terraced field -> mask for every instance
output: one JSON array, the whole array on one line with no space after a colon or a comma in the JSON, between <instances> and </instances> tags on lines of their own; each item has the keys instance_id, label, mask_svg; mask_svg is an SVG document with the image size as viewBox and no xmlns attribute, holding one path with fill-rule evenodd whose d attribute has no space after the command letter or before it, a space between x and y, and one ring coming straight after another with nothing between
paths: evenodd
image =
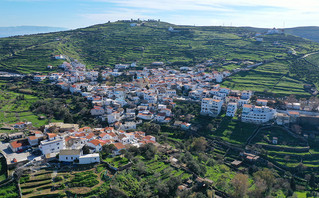
<instances>
[{"instance_id":1,"label":"terraced field","mask_svg":"<svg viewBox=\"0 0 319 198\"><path fill-rule=\"evenodd\" d=\"M247 139L252 135L254 131L257 127L257 125L245 123L239 122L241 121L236 121L235 118L226 117L224 113L222 116L217 118L217 123L219 118L221 124L218 124L218 128L209 135L212 137L219 137L224 140L231 143L238 144L242 145L246 143Z\"/></svg>"},{"instance_id":2,"label":"terraced field","mask_svg":"<svg viewBox=\"0 0 319 198\"><path fill-rule=\"evenodd\" d=\"M260 93L271 94L276 96L281 97L293 94L299 97L310 97L309 93L305 92L303 85L308 83L289 76L287 74L289 71L289 66L287 62L283 61L274 61L276 62L269 63L262 65L255 69L248 71L243 71L230 77L224 82L222 84L223 86L228 87L232 89L243 90L250 90L255 91Z\"/></svg>"},{"instance_id":3,"label":"terraced field","mask_svg":"<svg viewBox=\"0 0 319 198\"><path fill-rule=\"evenodd\" d=\"M307 167L314 167L319 168L319 162L318 158L319 156L319 152L316 152L317 148L315 148L310 143L309 148L307 141L301 138L295 137L290 134L284 130L279 128L272 128L270 129L260 131L256 137L252 141L252 143L256 144L263 147L263 148L267 153L267 157L273 161L285 166L290 167L296 167L302 164ZM274 136L278 138L278 144L274 145L271 143Z\"/></svg>"},{"instance_id":4,"label":"terraced field","mask_svg":"<svg viewBox=\"0 0 319 198\"><path fill-rule=\"evenodd\" d=\"M92 194L97 192L99 187L104 183L101 179L101 174L98 174L97 170L98 169L94 168L89 170L84 171L62 172L53 171L44 169L30 173L31 174L25 173L27 174L20 178L20 184L23 196L24 197L49 197L47 196L56 197L66 197L66 193L76 195L84 195L88 193Z\"/></svg>"},{"instance_id":5,"label":"terraced field","mask_svg":"<svg viewBox=\"0 0 319 198\"><path fill-rule=\"evenodd\" d=\"M317 53L306 57L306 60L315 65L318 65L319 67L319 53Z\"/></svg>"},{"instance_id":6,"label":"terraced field","mask_svg":"<svg viewBox=\"0 0 319 198\"><path fill-rule=\"evenodd\" d=\"M177 170L174 168L169 165L171 164L167 164L163 162L154 160L150 160L145 164L147 167L149 172L153 173L154 174L160 175L161 180L164 180L169 179L169 176L175 176L173 177L181 176L182 180L187 179L191 176L191 175L182 170Z\"/></svg>"}]
</instances>

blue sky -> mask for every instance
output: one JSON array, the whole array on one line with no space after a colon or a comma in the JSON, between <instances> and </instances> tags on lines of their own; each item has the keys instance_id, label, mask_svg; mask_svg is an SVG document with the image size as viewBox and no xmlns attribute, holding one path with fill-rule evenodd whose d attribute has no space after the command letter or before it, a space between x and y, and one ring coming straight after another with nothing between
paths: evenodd
<instances>
[{"instance_id":1,"label":"blue sky","mask_svg":"<svg viewBox=\"0 0 319 198\"><path fill-rule=\"evenodd\" d=\"M151 18L177 24L192 25L214 25L237 26L274 27L280 28L285 27L308 26L319 26L319 0L212 0L0 0L0 27L9 26L31 25L40 26L45 26L64 27L72 29L122 19L147 19Z\"/></svg>"}]
</instances>

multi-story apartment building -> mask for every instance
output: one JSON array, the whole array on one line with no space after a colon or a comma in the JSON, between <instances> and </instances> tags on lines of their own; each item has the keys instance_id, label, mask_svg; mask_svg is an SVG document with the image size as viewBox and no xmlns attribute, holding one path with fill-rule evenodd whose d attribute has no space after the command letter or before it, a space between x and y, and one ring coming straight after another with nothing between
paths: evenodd
<instances>
[{"instance_id":1,"label":"multi-story apartment building","mask_svg":"<svg viewBox=\"0 0 319 198\"><path fill-rule=\"evenodd\" d=\"M42 141L41 142L39 147L44 156L45 155L52 153L58 153L60 150L65 148L65 145L64 138L59 136L55 136L57 137L50 138L46 140Z\"/></svg>"},{"instance_id":2,"label":"multi-story apartment building","mask_svg":"<svg viewBox=\"0 0 319 198\"><path fill-rule=\"evenodd\" d=\"M227 109L226 116L234 117L237 110L237 103L236 103L230 102L232 103L228 103Z\"/></svg>"},{"instance_id":3,"label":"multi-story apartment building","mask_svg":"<svg viewBox=\"0 0 319 198\"><path fill-rule=\"evenodd\" d=\"M276 110L267 106L257 106L245 104L246 105L243 105L242 119L241 117L242 122L247 122L259 124L257 123L263 123L267 122L272 119L276 117Z\"/></svg>"},{"instance_id":4,"label":"multi-story apartment building","mask_svg":"<svg viewBox=\"0 0 319 198\"><path fill-rule=\"evenodd\" d=\"M201 114L203 115L207 115L212 116L214 117L219 115L220 114L223 103L223 102L224 101L210 98L204 98L203 100L202 98L201 109Z\"/></svg>"}]
</instances>

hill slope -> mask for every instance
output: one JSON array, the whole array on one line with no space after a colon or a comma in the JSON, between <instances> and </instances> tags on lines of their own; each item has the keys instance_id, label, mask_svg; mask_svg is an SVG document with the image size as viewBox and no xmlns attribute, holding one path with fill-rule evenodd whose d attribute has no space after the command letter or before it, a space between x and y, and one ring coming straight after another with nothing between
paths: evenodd
<instances>
[{"instance_id":1,"label":"hill slope","mask_svg":"<svg viewBox=\"0 0 319 198\"><path fill-rule=\"evenodd\" d=\"M54 64L52 56L56 54L65 54L83 61L90 66L103 65L110 65L138 60L142 65L146 65L154 61L172 62L176 64L194 64L209 59L225 59L230 60L234 59L256 61L262 61L268 59L272 59L278 56L283 57L287 57L287 47L297 47L297 53L304 54L309 51L313 51L313 44L300 38L289 36L275 36L267 38L268 42L264 42L263 45L254 41L252 37L253 33L242 28L220 27L202 27L176 26L166 23L149 22L144 26L134 27L130 27L130 23L120 22L97 25L86 28L69 31L35 35L21 36L0 39L0 59L2 64L1 69L8 69L23 72L43 70L50 63ZM274 41L279 39L285 47L272 46ZM169 26L177 27L180 31L178 32L170 32L167 30Z\"/></svg>"},{"instance_id":2,"label":"hill slope","mask_svg":"<svg viewBox=\"0 0 319 198\"><path fill-rule=\"evenodd\" d=\"M18 26L14 27L0 27L0 37L5 37L21 35L25 35L43 33L47 33L52 32L63 31L67 30L66 28L54 27L33 26L32 26Z\"/></svg>"},{"instance_id":3,"label":"hill slope","mask_svg":"<svg viewBox=\"0 0 319 198\"><path fill-rule=\"evenodd\" d=\"M291 35L270 35L264 36L264 43L256 42L254 38L255 32L244 28L226 27L209 27L179 26L162 22L146 22L139 26L131 27L129 22L115 22L69 31L4 38L0 39L0 70L6 70L24 73L37 72L48 72L45 67L50 64L56 66L62 63L52 57L56 54L64 54L80 60L92 68L99 66L112 66L119 63L130 63L137 60L139 66L149 66L152 61L162 61L174 67L181 65L194 65L209 59L216 63L206 69L230 70L241 66L225 64L229 61L235 61L239 63L243 61L260 62L267 61L273 64L259 67L257 74L255 69L230 78L226 86L233 86L239 89L250 88L257 90L275 90L283 75L291 72L287 82L295 84L304 83L299 80L307 80L307 74L303 74L296 82L290 78L296 76L298 70L293 70L291 62L305 54L319 50L319 44ZM243 74L245 79L257 79L258 85L252 87L249 81L243 82ZM296 56L292 56L288 51L293 48L296 52ZM170 26L174 27L176 31L167 31ZM280 93L289 92L286 87L283 92L280 87ZM267 79L262 82L261 78Z\"/></svg>"},{"instance_id":4,"label":"hill slope","mask_svg":"<svg viewBox=\"0 0 319 198\"><path fill-rule=\"evenodd\" d=\"M307 27L302 27L290 28L286 28L285 31L286 33L302 37L316 42L319 42L319 27L313 26L309 26Z\"/></svg>"},{"instance_id":5,"label":"hill slope","mask_svg":"<svg viewBox=\"0 0 319 198\"><path fill-rule=\"evenodd\" d=\"M287 28L283 29L285 30L285 33L293 35L307 39L317 42L319 42L319 27L315 26L306 26L304 27ZM254 31L264 33L262 32L267 32L268 29L264 28L244 27L244 28L250 31Z\"/></svg>"}]
</instances>

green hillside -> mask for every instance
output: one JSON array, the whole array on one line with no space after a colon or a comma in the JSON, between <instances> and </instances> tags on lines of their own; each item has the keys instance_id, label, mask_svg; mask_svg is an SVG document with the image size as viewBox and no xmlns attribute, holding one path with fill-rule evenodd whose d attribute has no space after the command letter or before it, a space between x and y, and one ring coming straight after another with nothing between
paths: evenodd
<instances>
[{"instance_id":1,"label":"green hillside","mask_svg":"<svg viewBox=\"0 0 319 198\"><path fill-rule=\"evenodd\" d=\"M254 40L255 31L243 28L229 27L210 27L178 26L163 22L138 22L141 26L130 27L131 22L108 23L70 31L6 38L0 39L0 70L28 73L35 72L47 72L47 65L57 66L64 61L56 60L52 57L57 54L64 54L81 61L91 68L103 66L112 66L119 63L130 63L137 60L140 66L149 66L151 62L160 61L175 67L185 65L194 65L210 59L217 63L209 68L219 70L236 68L241 66L223 64L228 61L248 61L257 62L268 61L268 64L256 69L233 76L226 84L242 89L251 87L254 91L261 91L266 90L281 94L287 94L290 90L284 87L286 81L290 83L305 83L309 80L306 76L302 78L305 82L301 82L297 79L289 80L296 77L299 71L293 68L293 62L296 58L312 52L319 51L319 44L291 35L270 35L264 36L264 41L260 43ZM297 88L296 93L305 94L296 84L292 86ZM250 78L258 81L256 87L249 82ZM296 52L296 56L287 53L292 47ZM280 82L283 74L287 75L284 83ZM175 28L175 32L167 31L170 26ZM315 83L313 78L310 83ZM261 77L265 82L259 80Z\"/></svg>"},{"instance_id":2,"label":"green hillside","mask_svg":"<svg viewBox=\"0 0 319 198\"><path fill-rule=\"evenodd\" d=\"M144 26L130 27L130 22L117 22L92 26L87 28L79 29L71 31L7 38L0 39L0 51L1 69L7 69L26 73L34 71L43 71L48 64L58 64L52 57L56 54L65 54L71 57L79 59L91 66L102 65L111 65L119 63L130 62L137 60L142 64L146 65L154 61L162 61L166 62L190 64L200 62L207 59L218 59L223 58L231 60L238 59L256 61L260 61L277 57L287 57L287 48L273 46L273 40L282 40L282 44L293 47L298 47L297 52L303 54L314 50L313 47L318 48L318 45L313 44L300 38L285 35L280 38L276 36L269 38L269 42L261 44L256 43L251 37L254 33L241 28L223 27L206 27L176 26L171 24L160 22L146 22ZM169 32L167 28L171 26L176 27L179 32Z\"/></svg>"},{"instance_id":3,"label":"green hillside","mask_svg":"<svg viewBox=\"0 0 319 198\"><path fill-rule=\"evenodd\" d=\"M319 27L315 26L306 26L304 27L284 28L285 33L288 34L294 35L300 37L311 40L317 42L319 42ZM268 32L266 31L269 29L265 28L258 28L250 27L246 27L244 28L250 31L254 31L262 33Z\"/></svg>"}]
</instances>

